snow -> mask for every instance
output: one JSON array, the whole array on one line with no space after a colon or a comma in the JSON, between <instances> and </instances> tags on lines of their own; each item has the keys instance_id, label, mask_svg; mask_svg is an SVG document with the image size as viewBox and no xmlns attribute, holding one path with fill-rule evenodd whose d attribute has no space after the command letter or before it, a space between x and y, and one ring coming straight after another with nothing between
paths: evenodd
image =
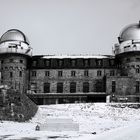
<instances>
[{"instance_id":1,"label":"snow","mask_svg":"<svg viewBox=\"0 0 140 140\"><path fill-rule=\"evenodd\" d=\"M55 58L59 59L70 58L70 59L83 58L87 59L90 58L97 58L101 59L104 58L108 58L112 57L113 59L113 56L97 55L45 55L47 56L43 56L43 58L48 59Z\"/></svg>"},{"instance_id":2,"label":"snow","mask_svg":"<svg viewBox=\"0 0 140 140\"><path fill-rule=\"evenodd\" d=\"M95 138L91 140L103 140L104 137L104 140L121 140L119 139L123 140L121 139L128 140L140 140L140 134L139 136L140 128L140 122L134 122L134 123L126 127L124 127L108 132L100 135Z\"/></svg>"},{"instance_id":3,"label":"snow","mask_svg":"<svg viewBox=\"0 0 140 140\"><path fill-rule=\"evenodd\" d=\"M140 136L138 136L140 129L140 108L136 109L123 106L119 107L115 107L111 104L101 103L84 103L80 104L67 104L51 105L47 105L39 106L39 109L36 115L30 121L22 123L17 122L3 121L0 122L0 139L5 140L17 140L15 139L22 140L27 139L27 140L31 139L38 140L48 140L46 139L53 140L103 140L101 139L108 140L139 140ZM71 132L73 131L67 132L41 131L35 131L35 128L37 124L43 124L47 122L47 118L48 119L52 118L67 118L65 119L72 118L73 122L79 123L79 132Z\"/></svg>"}]
</instances>

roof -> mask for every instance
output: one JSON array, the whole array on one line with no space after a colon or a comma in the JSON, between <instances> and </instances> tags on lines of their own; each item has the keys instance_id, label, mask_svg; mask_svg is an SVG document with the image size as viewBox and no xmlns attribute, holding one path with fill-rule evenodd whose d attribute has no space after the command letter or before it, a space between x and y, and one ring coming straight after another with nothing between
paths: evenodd
<instances>
[{"instance_id":1,"label":"roof","mask_svg":"<svg viewBox=\"0 0 140 140\"><path fill-rule=\"evenodd\" d=\"M95 58L99 59L108 58L114 58L114 56L110 55L43 55L45 56L40 56L41 58L48 59L67 59L65 58L74 59L80 58L84 59Z\"/></svg>"},{"instance_id":2,"label":"roof","mask_svg":"<svg viewBox=\"0 0 140 140\"><path fill-rule=\"evenodd\" d=\"M140 40L140 23L137 23L129 25L124 28L123 29L120 34L119 36L121 40L121 41L134 40Z\"/></svg>"},{"instance_id":3,"label":"roof","mask_svg":"<svg viewBox=\"0 0 140 140\"><path fill-rule=\"evenodd\" d=\"M24 33L17 29L13 29L9 30L2 35L0 39L0 43L8 41L20 41L28 44L29 46L29 42L28 39L25 35Z\"/></svg>"}]
</instances>

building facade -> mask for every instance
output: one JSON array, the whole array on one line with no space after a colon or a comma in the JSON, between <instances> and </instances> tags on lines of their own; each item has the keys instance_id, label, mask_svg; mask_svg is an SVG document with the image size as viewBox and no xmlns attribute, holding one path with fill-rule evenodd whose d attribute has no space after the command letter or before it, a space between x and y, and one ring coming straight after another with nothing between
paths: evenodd
<instances>
[{"instance_id":1,"label":"building facade","mask_svg":"<svg viewBox=\"0 0 140 140\"><path fill-rule=\"evenodd\" d=\"M32 49L28 40L26 36L20 31L16 29L9 30L3 34L0 40L0 55L1 85L5 85L11 88L19 91L24 94L27 94L32 100L38 104L50 104L63 103L86 102L106 102L106 97L110 96L111 101L136 102L140 102L140 37L140 23L130 25L124 28L120 34L118 38L118 43L114 45L114 55L97 55L99 56L91 55L63 55L59 56L51 55L32 55Z\"/></svg>"}]
</instances>

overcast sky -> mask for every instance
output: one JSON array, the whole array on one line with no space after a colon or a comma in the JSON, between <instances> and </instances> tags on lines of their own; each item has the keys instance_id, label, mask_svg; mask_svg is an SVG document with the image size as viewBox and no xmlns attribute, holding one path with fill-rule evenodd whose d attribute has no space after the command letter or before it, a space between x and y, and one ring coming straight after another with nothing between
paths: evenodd
<instances>
[{"instance_id":1,"label":"overcast sky","mask_svg":"<svg viewBox=\"0 0 140 140\"><path fill-rule=\"evenodd\" d=\"M112 54L112 46L117 42L117 38L121 30L127 25L133 23L139 22L140 18L140 0L0 0L0 35L12 28L22 30L28 38L33 49L33 54L41 54L45 55L50 54Z\"/></svg>"}]
</instances>

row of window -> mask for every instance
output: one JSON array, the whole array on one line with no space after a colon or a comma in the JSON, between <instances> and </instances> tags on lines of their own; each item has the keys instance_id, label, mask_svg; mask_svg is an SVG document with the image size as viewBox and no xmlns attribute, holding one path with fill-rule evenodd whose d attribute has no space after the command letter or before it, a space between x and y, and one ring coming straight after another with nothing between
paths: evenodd
<instances>
[{"instance_id":1,"label":"row of window","mask_svg":"<svg viewBox=\"0 0 140 140\"><path fill-rule=\"evenodd\" d=\"M62 77L63 75L63 71L58 71L58 77ZM89 71L85 70L87 71L84 71L84 76L88 77L89 75ZM100 70L97 71L97 76L102 76L102 71ZM71 71L71 76L74 77L76 76L76 71ZM32 71L32 77L36 77L37 76L36 71ZM45 76L49 77L50 75L50 71L45 71ZM19 77L22 77L23 73L22 71L19 71ZM13 72L8 73L10 74L10 78L13 78ZM113 71L109 71L111 72L110 75L113 76L114 76L114 72Z\"/></svg>"},{"instance_id":2,"label":"row of window","mask_svg":"<svg viewBox=\"0 0 140 140\"><path fill-rule=\"evenodd\" d=\"M23 77L23 72L21 71L19 71L19 77ZM15 77L13 76L13 72L10 72L9 75L10 79L11 78ZM3 84L3 76L1 76L2 81L1 81Z\"/></svg>"},{"instance_id":3,"label":"row of window","mask_svg":"<svg viewBox=\"0 0 140 140\"><path fill-rule=\"evenodd\" d=\"M22 77L23 76L23 72L21 71L19 71L19 77ZM13 72L10 72L9 75L10 78L13 78Z\"/></svg>"},{"instance_id":4,"label":"row of window","mask_svg":"<svg viewBox=\"0 0 140 140\"><path fill-rule=\"evenodd\" d=\"M3 70L10 70L8 69L15 70L16 69L21 70L25 70L25 68L23 67L18 67L8 66L10 67L5 66L5 67L0 68Z\"/></svg>"},{"instance_id":5,"label":"row of window","mask_svg":"<svg viewBox=\"0 0 140 140\"><path fill-rule=\"evenodd\" d=\"M93 65L94 62L95 67L96 66L100 66L98 67L105 65L107 65L105 64L107 63L103 64L103 59L97 59L93 60L93 63L90 59L69 59L71 60L63 59L56 59L50 60L52 59L48 60L44 60L40 59L38 60L34 60L32 61L32 65L33 67L40 66L44 66L49 67L53 65L60 67L63 67L64 65L68 65L72 67L82 66L87 67ZM115 64L114 59L109 59L111 60L107 60L109 65L112 66L116 65Z\"/></svg>"},{"instance_id":6,"label":"row of window","mask_svg":"<svg viewBox=\"0 0 140 140\"><path fill-rule=\"evenodd\" d=\"M36 77L37 75L37 71L32 71L31 75L32 77ZM84 74L84 76L88 77L89 75L89 71L87 70L85 70L83 74ZM58 77L62 77L63 75L63 71L58 71ZM97 76L102 76L102 71L100 70L97 71ZM45 76L48 77L50 76L50 71L45 71ZM71 71L71 76L74 77L76 76L76 71ZM114 72L110 74L113 76L112 74L114 74Z\"/></svg>"},{"instance_id":7,"label":"row of window","mask_svg":"<svg viewBox=\"0 0 140 140\"><path fill-rule=\"evenodd\" d=\"M140 65L131 65L123 66L125 65L120 65L121 68L127 69L132 68L139 69L140 67Z\"/></svg>"},{"instance_id":8,"label":"row of window","mask_svg":"<svg viewBox=\"0 0 140 140\"><path fill-rule=\"evenodd\" d=\"M16 61L17 62L18 61L20 63L24 63L24 61L22 59L18 60L13 59L9 59L10 64L11 63ZM4 60L1 60L1 64L5 63L4 62Z\"/></svg>"},{"instance_id":9,"label":"row of window","mask_svg":"<svg viewBox=\"0 0 140 140\"><path fill-rule=\"evenodd\" d=\"M140 58L133 58L129 59L131 58L126 58L127 63L128 62L133 61L140 61ZM134 60L131 60L132 59Z\"/></svg>"},{"instance_id":10,"label":"row of window","mask_svg":"<svg viewBox=\"0 0 140 140\"><path fill-rule=\"evenodd\" d=\"M63 93L64 87L63 86L63 82L59 82L58 84L57 82L57 93ZM76 82L71 82L70 85L70 93L76 93ZM44 83L44 93L50 93L50 89L51 85L50 83ZM83 91L84 93L89 92L89 83L88 82L84 82L83 85ZM32 83L31 90L32 90L36 92L36 85L33 85Z\"/></svg>"},{"instance_id":11,"label":"row of window","mask_svg":"<svg viewBox=\"0 0 140 140\"><path fill-rule=\"evenodd\" d=\"M83 74L84 76L88 77L89 75L89 71L87 70L85 70ZM32 71L31 75L32 77L36 77L37 75L37 71ZM101 70L97 70L97 76L102 76L102 71ZM110 70L110 76L114 76L115 75L115 71L114 70ZM58 71L58 77L62 77L63 75L63 71ZM48 77L50 76L50 71L45 71L45 76ZM76 71L71 71L71 76L75 77L76 75Z\"/></svg>"}]
</instances>

